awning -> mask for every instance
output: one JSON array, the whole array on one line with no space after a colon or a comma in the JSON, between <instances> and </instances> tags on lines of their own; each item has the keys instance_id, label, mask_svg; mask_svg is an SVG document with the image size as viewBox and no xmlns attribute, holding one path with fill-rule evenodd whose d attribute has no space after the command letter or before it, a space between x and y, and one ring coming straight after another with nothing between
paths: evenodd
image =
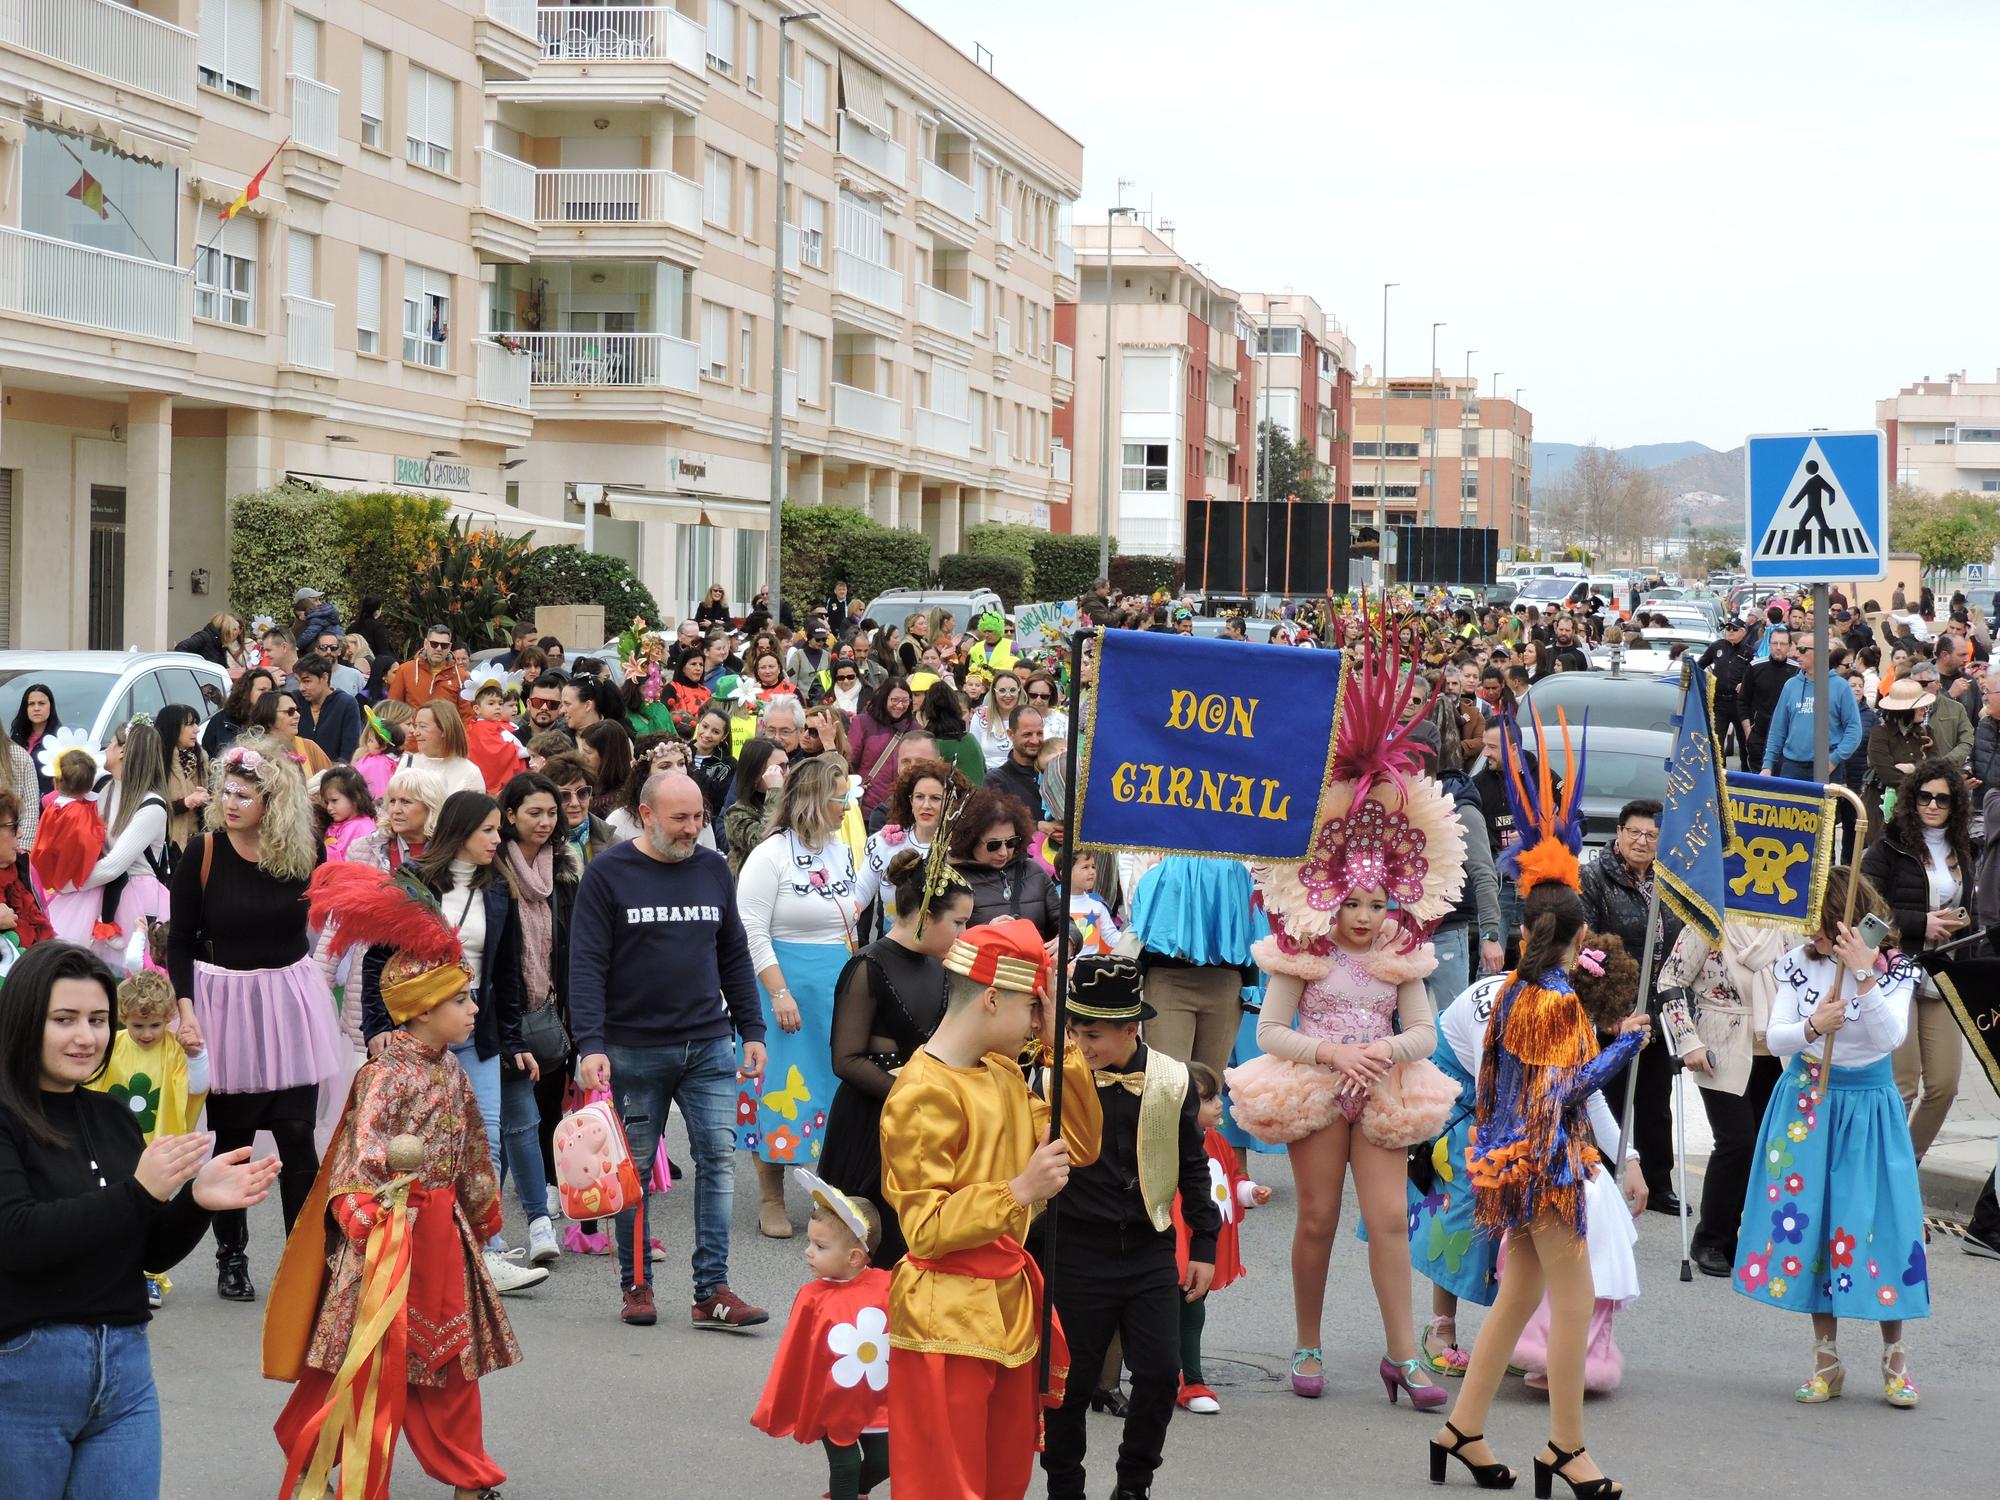
<instances>
[{"instance_id":1,"label":"awning","mask_svg":"<svg viewBox=\"0 0 2000 1500\"><path fill-rule=\"evenodd\" d=\"M192 165L192 153L186 148L131 129L115 116L104 115L65 101L35 94L30 101L32 110L45 123L54 128L98 141L127 156L155 162L186 172Z\"/></svg>"},{"instance_id":2,"label":"awning","mask_svg":"<svg viewBox=\"0 0 2000 1500\"><path fill-rule=\"evenodd\" d=\"M582 534L583 525L503 505L486 496L470 496L458 491L289 469L285 477L309 483L331 492L402 493L446 501L448 516L496 528L509 535L518 535L531 531L546 539L550 533Z\"/></svg>"},{"instance_id":3,"label":"awning","mask_svg":"<svg viewBox=\"0 0 2000 1500\"><path fill-rule=\"evenodd\" d=\"M843 52L840 61L840 77L842 97L842 109L879 134L887 135L889 118L883 82L880 74Z\"/></svg>"},{"instance_id":4,"label":"awning","mask_svg":"<svg viewBox=\"0 0 2000 1500\"><path fill-rule=\"evenodd\" d=\"M608 488L603 508L612 518L628 521L710 526L720 528L766 532L769 528L768 506L759 503L726 501L710 497L685 493L668 494Z\"/></svg>"}]
</instances>

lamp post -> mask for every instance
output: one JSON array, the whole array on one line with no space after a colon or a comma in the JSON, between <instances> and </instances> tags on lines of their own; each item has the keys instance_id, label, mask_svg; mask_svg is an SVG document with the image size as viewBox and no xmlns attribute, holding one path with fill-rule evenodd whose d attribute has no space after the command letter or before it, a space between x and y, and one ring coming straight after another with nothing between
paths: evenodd
<instances>
[{"instance_id":1,"label":"lamp post","mask_svg":"<svg viewBox=\"0 0 2000 1500\"><path fill-rule=\"evenodd\" d=\"M786 135L784 92L789 75L789 25L819 18L816 12L787 13L779 17L780 58L775 161L773 327L770 430L770 485L767 551L767 577L773 618L782 613L781 574L782 512L786 473L783 421L784 263Z\"/></svg>"},{"instance_id":2,"label":"lamp post","mask_svg":"<svg viewBox=\"0 0 2000 1500\"><path fill-rule=\"evenodd\" d=\"M1459 423L1460 434L1457 491L1455 498L1455 513L1459 515L1462 525L1466 448L1463 421L1464 409L1461 404ZM1465 353L1465 380L1476 408L1476 389L1470 373L1472 358L1480 351L1469 348ZM1476 470L1475 466L1475 495L1476 491ZM1477 427L1475 422L1475 446ZM1476 452L1473 459L1476 466Z\"/></svg>"},{"instance_id":3,"label":"lamp post","mask_svg":"<svg viewBox=\"0 0 2000 1500\"><path fill-rule=\"evenodd\" d=\"M1375 490L1375 520L1378 530L1386 525L1386 450L1387 404L1389 396L1388 353L1389 311L1389 293L1400 283L1384 283L1383 290L1382 366L1380 377L1380 397L1378 431L1378 480ZM1378 558L1378 562L1386 564L1386 558Z\"/></svg>"},{"instance_id":4,"label":"lamp post","mask_svg":"<svg viewBox=\"0 0 2000 1500\"><path fill-rule=\"evenodd\" d=\"M1430 452L1426 481L1429 504L1429 524L1435 526L1439 517L1435 498L1437 447L1437 333L1446 323L1438 320L1432 326L1430 377L1431 410L1430 417Z\"/></svg>"},{"instance_id":5,"label":"lamp post","mask_svg":"<svg viewBox=\"0 0 2000 1500\"><path fill-rule=\"evenodd\" d=\"M1116 205L1107 210L1103 373L1100 391L1100 478L1098 532L1098 578L1109 580L1109 514L1111 493L1111 431L1110 410L1112 398L1113 354L1114 242L1115 220L1120 214L1133 214L1136 209Z\"/></svg>"}]
</instances>

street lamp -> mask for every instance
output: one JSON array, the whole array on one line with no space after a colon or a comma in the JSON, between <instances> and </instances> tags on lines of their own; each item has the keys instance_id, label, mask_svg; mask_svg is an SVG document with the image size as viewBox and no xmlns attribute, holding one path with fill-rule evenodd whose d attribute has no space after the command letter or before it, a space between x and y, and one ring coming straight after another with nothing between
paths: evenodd
<instances>
[{"instance_id":1,"label":"street lamp","mask_svg":"<svg viewBox=\"0 0 2000 1500\"><path fill-rule=\"evenodd\" d=\"M1384 283L1383 290L1382 358L1378 433L1378 480L1375 490L1375 511L1374 520L1378 529L1386 526L1386 423L1389 392L1388 356L1389 292L1400 283ZM1386 558L1380 558L1380 562L1386 564Z\"/></svg>"},{"instance_id":2,"label":"street lamp","mask_svg":"<svg viewBox=\"0 0 2000 1500\"><path fill-rule=\"evenodd\" d=\"M1114 230L1116 216L1136 213L1135 207L1115 206L1107 209L1103 375L1100 391L1100 478L1098 532L1098 578L1109 580L1109 507L1112 466L1110 408L1112 398L1113 350L1113 262L1115 257ZM1120 178L1121 191L1126 182Z\"/></svg>"},{"instance_id":3,"label":"street lamp","mask_svg":"<svg viewBox=\"0 0 2000 1500\"><path fill-rule=\"evenodd\" d=\"M782 513L786 473L783 423L784 261L784 232L786 225L786 132L784 92L789 75L789 25L818 19L819 12L786 13L779 17L780 57L775 159L773 329L770 430L770 486L767 549L767 576L773 617L782 614L781 573Z\"/></svg>"},{"instance_id":4,"label":"street lamp","mask_svg":"<svg viewBox=\"0 0 2000 1500\"><path fill-rule=\"evenodd\" d=\"M1429 379L1431 400L1429 464L1426 479L1429 503L1429 525L1437 525L1438 511L1435 495L1436 480L1437 416L1437 331L1448 324L1442 321L1432 323L1430 375Z\"/></svg>"}]
</instances>

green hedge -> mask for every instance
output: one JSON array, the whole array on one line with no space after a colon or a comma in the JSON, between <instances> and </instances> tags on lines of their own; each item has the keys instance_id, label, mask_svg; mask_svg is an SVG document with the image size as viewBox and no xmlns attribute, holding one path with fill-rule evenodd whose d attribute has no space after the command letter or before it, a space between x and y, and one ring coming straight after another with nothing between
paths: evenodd
<instances>
[{"instance_id":1,"label":"green hedge","mask_svg":"<svg viewBox=\"0 0 2000 1500\"><path fill-rule=\"evenodd\" d=\"M623 559L566 543L537 548L525 562L516 585L512 611L515 618L532 621L536 610L541 606L591 604L604 607L607 632L622 631L634 615L643 615L650 623L660 619L656 599Z\"/></svg>"},{"instance_id":2,"label":"green hedge","mask_svg":"<svg viewBox=\"0 0 2000 1500\"><path fill-rule=\"evenodd\" d=\"M1161 589L1178 592L1183 582L1185 570L1182 560L1169 556L1133 554L1111 559L1109 581L1114 592L1120 594L1150 594Z\"/></svg>"},{"instance_id":3,"label":"green hedge","mask_svg":"<svg viewBox=\"0 0 2000 1500\"><path fill-rule=\"evenodd\" d=\"M443 499L388 492L337 495L329 501L336 515L345 572L342 589L333 591L346 622L357 618L359 598L372 596L391 603L409 594L411 580L428 561L430 545L445 534L447 505ZM385 612L385 623L398 648L406 651L413 645L408 632Z\"/></svg>"},{"instance_id":4,"label":"green hedge","mask_svg":"<svg viewBox=\"0 0 2000 1500\"><path fill-rule=\"evenodd\" d=\"M1042 601L1059 602L1077 599L1085 593L1098 576L1098 549L1096 536L1072 534L1037 533L1032 544L1033 577L1037 598ZM1110 551L1116 557L1117 541L1114 536L1110 541Z\"/></svg>"},{"instance_id":5,"label":"green hedge","mask_svg":"<svg viewBox=\"0 0 2000 1500\"><path fill-rule=\"evenodd\" d=\"M1017 558L998 554L954 553L939 559L938 585L945 590L990 588L1001 597L1003 608L1011 611L1023 598L1023 566Z\"/></svg>"},{"instance_id":6,"label":"green hedge","mask_svg":"<svg viewBox=\"0 0 2000 1500\"><path fill-rule=\"evenodd\" d=\"M983 522L968 529L964 538L964 553L979 556L999 556L1013 559L1021 565L1021 597L1028 600L1039 599L1033 555L1035 545L1045 534L1041 528L1019 523Z\"/></svg>"},{"instance_id":7,"label":"green hedge","mask_svg":"<svg viewBox=\"0 0 2000 1500\"><path fill-rule=\"evenodd\" d=\"M846 579L852 599L864 602L893 588L920 589L930 581L930 543L920 531L882 527L863 511L840 505L785 504L782 520L781 576L783 593L802 622L810 604L830 597L834 583Z\"/></svg>"},{"instance_id":8,"label":"green hedge","mask_svg":"<svg viewBox=\"0 0 2000 1500\"><path fill-rule=\"evenodd\" d=\"M292 595L299 586L316 586L342 607L343 621L353 617L339 513L323 491L278 487L236 497L230 504L230 608L247 622L261 614L283 623L292 621Z\"/></svg>"}]
</instances>

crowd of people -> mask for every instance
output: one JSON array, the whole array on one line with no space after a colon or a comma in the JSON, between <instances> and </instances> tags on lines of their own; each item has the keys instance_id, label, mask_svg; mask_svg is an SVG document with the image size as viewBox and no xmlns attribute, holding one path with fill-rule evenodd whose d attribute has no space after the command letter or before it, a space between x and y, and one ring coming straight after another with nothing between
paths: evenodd
<instances>
[{"instance_id":1,"label":"crowd of people","mask_svg":"<svg viewBox=\"0 0 2000 1500\"><path fill-rule=\"evenodd\" d=\"M1666 910L1642 985L1662 804L1630 800L1605 848L1582 854L1568 763L1539 768L1512 728L1533 684L1651 628L1645 608L1460 608L1441 598L1285 607L1273 644L1346 651L1369 742L1336 744L1336 771L1405 820L1428 857L1390 880L1361 860L1320 874L1099 846L1065 851L1066 753L1088 719L1063 653L1028 649L998 613L865 619L843 585L809 608L731 612L719 587L672 627L637 618L602 659L521 627L493 662L435 623L400 661L373 599L348 630L319 590L299 588L288 624L221 615L180 645L229 669L233 689L207 723L180 705L85 744L46 684L25 689L0 780L0 941L21 951L0 997L0 1428L63 1434L0 1446L0 1491L25 1497L157 1491L160 1435L143 1328L180 1262L212 1228L218 1295L291 1318L294 1397L278 1427L293 1479L326 1474L326 1430L378 1242L398 1221L473 1333L410 1374L399 1417L425 1470L469 1496L501 1482L479 1430L476 1377L520 1358L498 1297L530 1295L564 1261L604 1256L607 1315L648 1327L668 1261L643 1186L597 1218L563 1215L558 1127L593 1100L609 1104L638 1177L692 1188L688 1321L699 1330L752 1331L772 1315L731 1284L731 1212L739 1157L754 1162L762 1236L806 1236L810 1271L755 1418L764 1431L825 1443L834 1500L890 1477L904 1497L1022 1494L1034 1459L1036 1306L1053 1300L1070 1358L1042 1462L1056 1500L1083 1495L1086 1409L1122 1417L1116 1495L1147 1494L1172 1416L1222 1411L1201 1370L1209 1299L1241 1274L1241 1216L1272 1198L1242 1164L1284 1150L1293 1170L1294 1392L1327 1390L1320 1326L1347 1180L1359 1201L1389 1400L1453 1412L1431 1448L1433 1479L1455 1455L1483 1487L1514 1482L1482 1436L1489 1402L1510 1367L1551 1396L1539 1481L1615 1495L1583 1448L1581 1392L1618 1384L1612 1314L1638 1291L1632 1227L1645 1208L1677 1213L1667 996L1686 999L1701 1043L1685 1052L1716 1140L1694 1228L1694 1261L1752 1298L1814 1319L1804 1403L1840 1395L1839 1317L1881 1324L1885 1399L1917 1404L1902 1325L1928 1311L1916 1169L1956 1095L1964 1044L1916 954L1999 917L2000 746L2000 683L1982 618L1954 599L1945 622L1835 603L1833 763L1869 806L1853 924L1837 879L1815 936L1728 924L1714 946ZM1717 729L1748 769L1810 777L1813 701L1805 604L1780 601L1724 625L1701 659L1717 685ZM1193 635L1190 602L1114 595L1101 582L1076 602L1082 624ZM291 1246L281 1268L252 1264L246 1216L274 1188ZM81 1372L116 1360L131 1399L106 1412ZM950 1460L894 1437L948 1419L963 1436ZM399 1197L443 1204L456 1238L427 1238ZM1051 1255L1030 1210L1061 1192L1063 1236ZM1066 1035L1048 1003L1062 950L1073 957ZM2000 1251L1991 1184L1967 1243ZM1429 1321L1412 1325L1411 1272L1431 1282ZM392 1167L399 1133L418 1137L422 1164ZM522 1233L510 1246L500 1211L509 1178ZM669 1160L667 1122L679 1112L689 1160ZM895 1348L895 1380L858 1352ZM13 1354L42 1341L33 1381ZM1823 1039L1847 1030L1827 1079Z\"/></svg>"}]
</instances>

